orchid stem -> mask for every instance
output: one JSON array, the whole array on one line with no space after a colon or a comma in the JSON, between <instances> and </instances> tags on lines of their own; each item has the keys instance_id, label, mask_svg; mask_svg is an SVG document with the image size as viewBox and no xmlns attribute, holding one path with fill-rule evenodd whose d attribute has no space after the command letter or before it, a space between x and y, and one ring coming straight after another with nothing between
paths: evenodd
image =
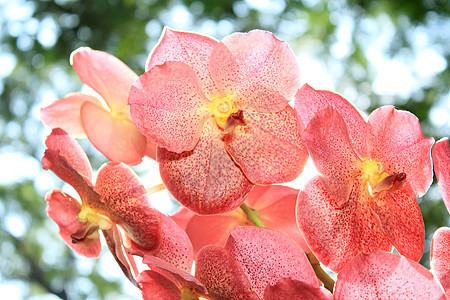
<instances>
[{"instance_id":1,"label":"orchid stem","mask_svg":"<svg viewBox=\"0 0 450 300\"><path fill-rule=\"evenodd\" d=\"M333 292L335 282L322 268L319 261L312 252L310 253L304 253L306 254L311 265L316 275L319 279L330 292ZM266 227L259 217L258 212L244 203L239 206L244 212L249 220L256 226L261 227Z\"/></svg>"},{"instance_id":2,"label":"orchid stem","mask_svg":"<svg viewBox=\"0 0 450 300\"><path fill-rule=\"evenodd\" d=\"M256 226L261 227L266 227L265 225L260 219L256 210L255 210L244 203L243 202L240 206L240 207L244 212L249 220Z\"/></svg>"},{"instance_id":3,"label":"orchid stem","mask_svg":"<svg viewBox=\"0 0 450 300\"><path fill-rule=\"evenodd\" d=\"M156 185L152 187L146 189L146 190L148 194L152 194L163 190L166 189L166 188L163 183Z\"/></svg>"},{"instance_id":4,"label":"orchid stem","mask_svg":"<svg viewBox=\"0 0 450 300\"><path fill-rule=\"evenodd\" d=\"M316 275L321 281L324 285L324 287L330 291L332 294L333 292L335 282L322 268L319 261L311 251L310 253L306 253L306 254L311 265Z\"/></svg>"}]
</instances>

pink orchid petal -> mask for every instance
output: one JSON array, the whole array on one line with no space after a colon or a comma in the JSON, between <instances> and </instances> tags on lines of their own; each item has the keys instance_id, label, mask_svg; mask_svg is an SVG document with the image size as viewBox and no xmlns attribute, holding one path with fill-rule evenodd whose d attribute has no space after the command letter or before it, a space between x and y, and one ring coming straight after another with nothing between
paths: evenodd
<instances>
[{"instance_id":1,"label":"pink orchid petal","mask_svg":"<svg viewBox=\"0 0 450 300\"><path fill-rule=\"evenodd\" d=\"M46 194L45 200L47 201L47 215L58 225L60 229L59 233L61 237L72 250L77 253L86 257L93 258L99 257L101 250L100 240L96 241L88 247L86 247L79 243L73 243L72 240L71 235L80 229L85 226L85 224L77 220L77 216L81 210L81 205L77 200L66 194L56 189Z\"/></svg>"},{"instance_id":2,"label":"pink orchid petal","mask_svg":"<svg viewBox=\"0 0 450 300\"><path fill-rule=\"evenodd\" d=\"M187 272L191 271L193 259L193 247L186 233L172 220L168 217L160 213L161 223L161 229L162 239L161 246L157 252L153 255L162 259L176 267L178 269Z\"/></svg>"},{"instance_id":3,"label":"pink orchid petal","mask_svg":"<svg viewBox=\"0 0 450 300\"><path fill-rule=\"evenodd\" d=\"M94 189L90 181L76 170L72 166L67 160L66 158L60 155L60 150L56 151L48 148L45 152L41 162L44 170L51 170L61 179L65 182L71 185L78 193L83 203L94 209L98 208L102 205L100 201L100 195L94 191Z\"/></svg>"},{"instance_id":4,"label":"pink orchid petal","mask_svg":"<svg viewBox=\"0 0 450 300\"><path fill-rule=\"evenodd\" d=\"M274 285L267 285L264 294L264 300L294 299L297 300L329 300L333 299L332 293L323 287L318 287L312 286L304 282L287 278L282 278Z\"/></svg>"},{"instance_id":5,"label":"pink orchid petal","mask_svg":"<svg viewBox=\"0 0 450 300\"><path fill-rule=\"evenodd\" d=\"M265 288L269 285L275 285L280 278L289 278L299 280L317 288L320 284L305 254L297 244L282 233L265 228L249 226L250 227L238 227L233 229L227 242L225 247L230 253L233 258L239 263L250 282L253 290L259 297L263 296Z\"/></svg>"},{"instance_id":6,"label":"pink orchid petal","mask_svg":"<svg viewBox=\"0 0 450 300\"><path fill-rule=\"evenodd\" d=\"M157 145L149 140L148 138L147 141L146 147L145 156L149 157L154 160L156 160L156 157Z\"/></svg>"},{"instance_id":7,"label":"pink orchid petal","mask_svg":"<svg viewBox=\"0 0 450 300\"><path fill-rule=\"evenodd\" d=\"M111 253L126 277L135 285L137 285L136 279L138 272L136 264L134 257L130 254L128 252L124 245L121 234L116 225L110 230L102 230L104 236L109 249Z\"/></svg>"},{"instance_id":8,"label":"pink orchid petal","mask_svg":"<svg viewBox=\"0 0 450 300\"><path fill-rule=\"evenodd\" d=\"M402 190L398 190L394 192L383 192L372 201L370 203L374 212L379 216L383 230L396 249L404 256L415 261L419 261L423 255L425 238L425 229L424 224L419 206L413 192L407 184Z\"/></svg>"},{"instance_id":9,"label":"pink orchid petal","mask_svg":"<svg viewBox=\"0 0 450 300\"><path fill-rule=\"evenodd\" d=\"M294 54L286 42L281 41L274 37L272 33L259 30L254 30L248 33L236 33L226 37L214 48L210 60L210 69L212 77L222 93L231 94L237 96L236 103L238 107L255 109L260 112L275 112L284 109L288 102L293 99L300 83L299 68Z\"/></svg>"},{"instance_id":10,"label":"pink orchid petal","mask_svg":"<svg viewBox=\"0 0 450 300\"><path fill-rule=\"evenodd\" d=\"M196 276L205 286L210 294L215 299L228 299L232 300L236 299L257 300L259 299L255 292L252 291L252 287L239 263L235 261L228 251L223 248L216 245L208 245L201 249L196 264Z\"/></svg>"},{"instance_id":11,"label":"pink orchid petal","mask_svg":"<svg viewBox=\"0 0 450 300\"><path fill-rule=\"evenodd\" d=\"M86 154L77 141L70 136L63 130L59 128L55 128L49 136L47 136L45 143L48 149L57 153L66 159L69 164L80 174L82 175L90 181L92 180L92 169L90 163ZM44 169L47 169L44 165Z\"/></svg>"},{"instance_id":12,"label":"pink orchid petal","mask_svg":"<svg viewBox=\"0 0 450 300\"><path fill-rule=\"evenodd\" d=\"M369 253L377 249L391 251L391 244L382 229L379 218L368 206L369 201L366 189L361 189L359 180L356 180L349 198L349 201L340 208L336 208L332 196L328 193L319 177L314 177L299 194L296 207L297 222L309 247L319 260L323 264L335 272L339 271L360 252Z\"/></svg>"},{"instance_id":13,"label":"pink orchid petal","mask_svg":"<svg viewBox=\"0 0 450 300\"><path fill-rule=\"evenodd\" d=\"M395 110L394 106L383 106L374 111L369 117L367 129L367 140L369 152L372 158L382 163L386 172L390 174L395 172L400 173L404 172L407 176L406 180L411 186L417 196L423 196L430 186L433 180L430 150L434 142L434 138L425 138L422 133L419 121L416 116L408 112Z\"/></svg>"},{"instance_id":14,"label":"pink orchid petal","mask_svg":"<svg viewBox=\"0 0 450 300\"><path fill-rule=\"evenodd\" d=\"M380 251L376 251L370 254L361 254L349 263L338 275L334 291L335 300L344 299L442 299L446 299L438 283L427 269L421 265L400 255Z\"/></svg>"},{"instance_id":15,"label":"pink orchid petal","mask_svg":"<svg viewBox=\"0 0 450 300\"><path fill-rule=\"evenodd\" d=\"M302 172L308 157L308 153L305 145L301 138L296 116L292 107L288 106L283 110L275 113L259 113L252 110L248 110L244 112L244 118L248 124L247 126L239 126L231 133L224 136L226 150L240 167L249 180L256 184L271 184L291 181L297 178Z\"/></svg>"},{"instance_id":16,"label":"pink orchid petal","mask_svg":"<svg viewBox=\"0 0 450 300\"><path fill-rule=\"evenodd\" d=\"M147 141L146 136L142 135L131 120L125 117L112 115L112 113L105 110L104 108L89 102L85 102L81 108L81 120L88 138L95 147L110 160L115 161L123 162L130 165L136 165L140 163L147 149Z\"/></svg>"},{"instance_id":17,"label":"pink orchid petal","mask_svg":"<svg viewBox=\"0 0 450 300\"><path fill-rule=\"evenodd\" d=\"M203 125L211 115L208 109L210 101L203 95L200 82L192 68L183 62L169 61L160 66L156 66L139 77L132 87L130 93L129 102L133 121L142 133L159 146L178 153L191 150L195 147L201 135Z\"/></svg>"},{"instance_id":18,"label":"pink orchid petal","mask_svg":"<svg viewBox=\"0 0 450 300\"><path fill-rule=\"evenodd\" d=\"M352 147L346 124L340 114L332 106L321 110L309 121L308 125L303 134L303 138L307 146L315 166L321 175L319 175L325 187L339 207L347 202L353 185L354 178L361 173L358 166L360 159L354 151Z\"/></svg>"},{"instance_id":19,"label":"pink orchid petal","mask_svg":"<svg viewBox=\"0 0 450 300\"><path fill-rule=\"evenodd\" d=\"M432 153L434 169L438 183L439 188L444 202L450 214L450 157L449 138L442 138L434 145Z\"/></svg>"},{"instance_id":20,"label":"pink orchid petal","mask_svg":"<svg viewBox=\"0 0 450 300\"><path fill-rule=\"evenodd\" d=\"M80 112L81 107L84 102L91 102L100 106L103 104L95 97L81 93L72 93L67 95L63 98L55 101L47 107L41 108L41 119L46 126L50 128L61 128L66 131L71 135L77 138L85 138L86 136L85 132L81 123Z\"/></svg>"},{"instance_id":21,"label":"pink orchid petal","mask_svg":"<svg viewBox=\"0 0 450 300\"><path fill-rule=\"evenodd\" d=\"M208 67L209 62L209 58L213 49L219 42L210 37L194 33L178 31L165 27L158 43L149 55L146 65L146 72L156 65L161 65L167 61L177 61L184 62L192 68L200 80L204 92L206 96L210 97L216 93L215 86L211 78Z\"/></svg>"},{"instance_id":22,"label":"pink orchid petal","mask_svg":"<svg viewBox=\"0 0 450 300\"><path fill-rule=\"evenodd\" d=\"M181 293L178 287L169 279L163 275L157 272L149 270L146 270L139 274L137 279L139 287L142 292L142 296L144 300L177 300L181 299Z\"/></svg>"},{"instance_id":23,"label":"pink orchid petal","mask_svg":"<svg viewBox=\"0 0 450 300\"><path fill-rule=\"evenodd\" d=\"M186 227L186 232L190 239L194 248L194 257L196 257L199 250L205 246L211 244L215 244L223 247L225 244L232 228L239 226L250 225L248 221L246 223L246 218L243 212L232 211L221 215L204 216L194 215L190 220Z\"/></svg>"},{"instance_id":24,"label":"pink orchid petal","mask_svg":"<svg viewBox=\"0 0 450 300\"><path fill-rule=\"evenodd\" d=\"M303 251L308 253L311 252L306 243L297 225L296 220L295 209L299 190L284 186L273 185L269 186L255 186L253 190L248 195L246 202L248 205L257 211L262 222L269 228L282 231L299 244Z\"/></svg>"},{"instance_id":25,"label":"pink orchid petal","mask_svg":"<svg viewBox=\"0 0 450 300\"><path fill-rule=\"evenodd\" d=\"M448 298L450 298L450 228L446 227L441 227L434 233L433 238L431 243L430 258L430 263L431 271L434 275L439 281L443 288Z\"/></svg>"},{"instance_id":26,"label":"pink orchid petal","mask_svg":"<svg viewBox=\"0 0 450 300\"><path fill-rule=\"evenodd\" d=\"M178 210L172 215L170 215L170 217L181 229L186 230L186 228L188 224L192 217L196 215L196 214L183 206L180 206Z\"/></svg>"},{"instance_id":27,"label":"pink orchid petal","mask_svg":"<svg viewBox=\"0 0 450 300\"><path fill-rule=\"evenodd\" d=\"M305 128L318 111L329 106L333 107L341 116L346 124L348 133L352 143L353 148L360 157L367 157L366 132L366 123L361 115L351 103L341 96L330 91L316 90L307 84L306 84L301 88L299 89L295 97L295 107L300 125L300 127Z\"/></svg>"},{"instance_id":28,"label":"pink orchid petal","mask_svg":"<svg viewBox=\"0 0 450 300\"><path fill-rule=\"evenodd\" d=\"M127 101L130 88L133 83L137 78L136 74L120 60L112 55L105 52L83 47L76 50L71 54L71 62L76 72L82 81L99 93L106 102L111 111L128 113Z\"/></svg>"},{"instance_id":29,"label":"pink orchid petal","mask_svg":"<svg viewBox=\"0 0 450 300\"><path fill-rule=\"evenodd\" d=\"M205 288L201 282L196 278L189 273L178 269L171 264L162 259L155 256L149 255L139 250L131 248L130 251L131 254L136 255L143 257L143 263L148 265L153 269L151 270L156 270L162 274L166 275L166 277L171 277L172 281L176 282L179 287L188 289L193 292L197 292L201 294L206 294L207 292Z\"/></svg>"},{"instance_id":30,"label":"pink orchid petal","mask_svg":"<svg viewBox=\"0 0 450 300\"><path fill-rule=\"evenodd\" d=\"M137 175L133 172L131 168L122 163L110 162L103 165L99 170L95 186L96 191L101 195L101 201L104 206L104 213L113 221L123 226L129 237L145 250L152 251L159 249L162 240L161 231L161 224L159 212L151 207L146 190L139 181Z\"/></svg>"},{"instance_id":31,"label":"pink orchid petal","mask_svg":"<svg viewBox=\"0 0 450 300\"><path fill-rule=\"evenodd\" d=\"M251 189L253 185L249 182L242 172L235 164L225 150L220 132L214 120L210 119L204 126L202 136L194 150L179 154L168 151L163 148L158 148L158 159L161 177L166 187L173 196L186 207L195 212L201 214L213 214L222 213L233 210L243 202L245 196Z\"/></svg>"}]
</instances>

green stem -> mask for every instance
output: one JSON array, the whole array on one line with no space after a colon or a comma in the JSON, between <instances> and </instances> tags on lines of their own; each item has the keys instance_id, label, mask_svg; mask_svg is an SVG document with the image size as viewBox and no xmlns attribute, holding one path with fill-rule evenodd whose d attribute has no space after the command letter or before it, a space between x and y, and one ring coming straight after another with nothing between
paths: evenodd
<instances>
[{"instance_id":1,"label":"green stem","mask_svg":"<svg viewBox=\"0 0 450 300\"><path fill-rule=\"evenodd\" d=\"M311 265L316 275L330 292L333 292L334 285L335 283L333 279L323 270L318 260L312 252L310 253L304 253L306 254ZM264 223L260 219L257 211L250 207L244 203L239 206L244 212L249 220L256 226L261 227L266 227Z\"/></svg>"},{"instance_id":2,"label":"green stem","mask_svg":"<svg viewBox=\"0 0 450 300\"><path fill-rule=\"evenodd\" d=\"M258 215L257 211L252 208L248 206L244 203L243 202L240 206L240 207L244 212L249 220L256 226L261 227L266 227L265 225L260 219Z\"/></svg>"}]
</instances>

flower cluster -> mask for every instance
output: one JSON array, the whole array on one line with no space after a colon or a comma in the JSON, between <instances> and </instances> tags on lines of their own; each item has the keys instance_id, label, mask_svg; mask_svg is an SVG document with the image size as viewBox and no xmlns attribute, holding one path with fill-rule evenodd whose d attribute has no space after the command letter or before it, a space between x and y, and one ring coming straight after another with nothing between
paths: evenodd
<instances>
[{"instance_id":1,"label":"flower cluster","mask_svg":"<svg viewBox=\"0 0 450 300\"><path fill-rule=\"evenodd\" d=\"M42 121L52 130L45 142L47 149L42 160L43 168L51 171L75 189L81 202L56 188L46 195L48 216L59 225L61 238L77 253L89 257L98 257L101 251L99 231L103 234L110 250L127 278L140 287L144 299L319 299L389 298L444 299L450 296L450 227L436 230L431 247L431 270L418 264L425 249L425 227L416 198L425 195L433 180L433 167L444 202L450 212L450 153L448 137L438 141L423 136L419 120L412 114L389 105L378 108L365 120L352 104L334 92L317 90L306 84L300 87L299 68L293 51L269 32L255 30L248 33L235 33L219 41L202 35L165 28L159 42L148 57L144 74L138 76L119 60L105 52L82 48L72 52L71 62L80 79L98 94L72 93L41 110ZM183 206L174 215L166 216L150 205L150 194L130 167L139 164L145 156L156 159L165 189ZM94 184L91 166L83 150L74 138L86 137L109 161L99 169ZM319 173L300 190L278 184L295 180L302 172L309 157ZM325 266L337 274L336 283L321 267ZM142 267L138 267L136 256L142 257Z\"/></svg>"}]
</instances>

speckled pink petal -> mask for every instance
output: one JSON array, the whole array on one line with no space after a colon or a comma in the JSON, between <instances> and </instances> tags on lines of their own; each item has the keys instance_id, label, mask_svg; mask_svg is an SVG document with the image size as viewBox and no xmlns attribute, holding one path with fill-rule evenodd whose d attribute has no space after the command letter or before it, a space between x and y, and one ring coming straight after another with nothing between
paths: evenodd
<instances>
[{"instance_id":1,"label":"speckled pink petal","mask_svg":"<svg viewBox=\"0 0 450 300\"><path fill-rule=\"evenodd\" d=\"M423 255L425 238L425 227L420 209L414 194L409 185L405 185L403 190L398 190L394 192L389 192L385 191L379 194L370 204L374 212L379 216L383 230L399 253L406 257L415 261L419 261Z\"/></svg>"},{"instance_id":2,"label":"speckled pink petal","mask_svg":"<svg viewBox=\"0 0 450 300\"><path fill-rule=\"evenodd\" d=\"M286 234L300 245L304 252L311 252L306 243L297 225L295 211L296 203L299 190L285 186L275 185L268 186L255 186L253 190L247 196L246 203L257 211L262 222L269 228L281 231Z\"/></svg>"},{"instance_id":3,"label":"speckled pink petal","mask_svg":"<svg viewBox=\"0 0 450 300\"><path fill-rule=\"evenodd\" d=\"M234 131L224 136L225 146L227 151L233 159L241 168L249 180L256 184L271 184L291 181L297 178L303 170L308 158L308 153L305 145L301 138L296 116L292 107L288 106L281 111L274 113L259 113L253 110L248 110L244 112L244 120L246 120L247 126L237 126Z\"/></svg>"},{"instance_id":4,"label":"speckled pink petal","mask_svg":"<svg viewBox=\"0 0 450 300\"><path fill-rule=\"evenodd\" d=\"M334 207L334 201L325 188L319 177L314 177L299 194L296 208L297 222L309 247L319 260L323 264L335 272L339 271L360 252L369 253L377 249L391 251L391 244L383 231L378 217L367 204L369 200L366 189L361 189L359 180L356 180L348 201L340 208Z\"/></svg>"},{"instance_id":5,"label":"speckled pink petal","mask_svg":"<svg viewBox=\"0 0 450 300\"><path fill-rule=\"evenodd\" d=\"M215 244L223 247L225 244L230 232L230 230L237 226L252 225L246 218L243 212L234 210L225 214L218 215L204 216L194 215L190 220L186 228L186 232L192 242L194 249L194 257L196 257L199 250L205 246L211 244Z\"/></svg>"},{"instance_id":6,"label":"speckled pink petal","mask_svg":"<svg viewBox=\"0 0 450 300\"><path fill-rule=\"evenodd\" d=\"M91 102L101 106L101 102L96 97L81 93L70 93L64 97L41 109L40 113L41 115L41 119L46 126L50 128L61 128L66 131L71 135L77 138L85 138L86 135L81 123L80 114L81 105L85 102Z\"/></svg>"},{"instance_id":7,"label":"speckled pink petal","mask_svg":"<svg viewBox=\"0 0 450 300\"><path fill-rule=\"evenodd\" d=\"M193 292L196 292L200 294L206 294L207 292L205 288L201 282L196 278L189 273L176 268L171 264L160 258L151 255L147 255L141 251L131 248L130 251L133 255L138 255L143 257L143 264L149 265L152 270L155 270L169 278L181 288L187 289Z\"/></svg>"},{"instance_id":8,"label":"speckled pink petal","mask_svg":"<svg viewBox=\"0 0 450 300\"><path fill-rule=\"evenodd\" d=\"M233 258L239 263L250 282L253 290L259 297L263 296L266 286L276 284L280 278L289 278L298 280L313 286L319 287L320 283L313 270L306 256L299 246L292 240L282 233L265 228L249 226L234 228L231 232L225 247L230 253Z\"/></svg>"},{"instance_id":9,"label":"speckled pink petal","mask_svg":"<svg viewBox=\"0 0 450 300\"><path fill-rule=\"evenodd\" d=\"M157 252L153 255L162 259L176 267L178 269L187 272L191 271L193 259L193 247L186 233L172 220L160 212L162 241L161 246Z\"/></svg>"},{"instance_id":10,"label":"speckled pink petal","mask_svg":"<svg viewBox=\"0 0 450 300\"><path fill-rule=\"evenodd\" d=\"M437 179L439 188L444 202L450 214L450 157L449 138L442 138L434 145L432 153L435 174Z\"/></svg>"},{"instance_id":11,"label":"speckled pink petal","mask_svg":"<svg viewBox=\"0 0 450 300\"><path fill-rule=\"evenodd\" d=\"M347 100L341 96L330 91L316 90L305 83L302 88L299 89L295 97L295 108L301 128L306 128L309 122L317 112L326 107L331 106L341 115L347 127L348 133L352 143L353 148L360 157L367 157L366 132L366 123L361 115L353 105Z\"/></svg>"},{"instance_id":12,"label":"speckled pink petal","mask_svg":"<svg viewBox=\"0 0 450 300\"><path fill-rule=\"evenodd\" d=\"M443 288L448 298L450 298L450 227L441 227L434 233L433 238L431 243L430 258L430 263L431 271L434 275L439 281Z\"/></svg>"},{"instance_id":13,"label":"speckled pink petal","mask_svg":"<svg viewBox=\"0 0 450 300\"><path fill-rule=\"evenodd\" d=\"M370 157L382 163L386 172L390 174L395 172L400 173L404 172L407 176L406 180L411 186L417 196L423 196L431 185L433 178L433 174L430 151L434 142L434 138L425 138L422 133L419 121L416 116L406 111L398 111L392 106L383 106L374 111L369 117L367 129L367 140Z\"/></svg>"},{"instance_id":14,"label":"speckled pink petal","mask_svg":"<svg viewBox=\"0 0 450 300\"><path fill-rule=\"evenodd\" d=\"M146 72L156 65L161 65L167 61L179 61L188 64L195 72L200 80L204 92L206 96L211 97L216 93L216 89L209 72L208 66L209 62L209 58L214 47L217 45L218 41L210 37L190 32L176 31L169 28L165 27L158 43L149 55L146 65Z\"/></svg>"},{"instance_id":15,"label":"speckled pink petal","mask_svg":"<svg viewBox=\"0 0 450 300\"><path fill-rule=\"evenodd\" d=\"M192 68L184 63L170 61L161 66L156 66L139 77L131 89L129 100L132 119L140 131L159 146L178 153L191 150L195 147L201 135L203 125L210 116L208 99L204 95L201 89L200 82Z\"/></svg>"},{"instance_id":16,"label":"speckled pink petal","mask_svg":"<svg viewBox=\"0 0 450 300\"><path fill-rule=\"evenodd\" d=\"M332 293L323 287L312 286L304 282L287 278L282 278L274 285L268 285L265 290L263 299L266 300L292 299L299 300L329 300L333 299Z\"/></svg>"},{"instance_id":17,"label":"speckled pink petal","mask_svg":"<svg viewBox=\"0 0 450 300\"><path fill-rule=\"evenodd\" d=\"M315 116L310 121L303 134L303 138L307 146L312 159L316 168L320 172L320 177L325 187L332 197L336 202L337 206L341 206L347 202L352 188L354 179L360 172L358 165L360 160L352 147L346 124L341 115L333 107L327 107L317 112Z\"/></svg>"},{"instance_id":18,"label":"speckled pink petal","mask_svg":"<svg viewBox=\"0 0 450 300\"><path fill-rule=\"evenodd\" d=\"M370 254L361 254L349 263L338 275L335 287L334 294L336 300L345 299L446 299L438 283L427 269L421 265L400 255L380 251L376 251Z\"/></svg>"},{"instance_id":19,"label":"speckled pink petal","mask_svg":"<svg viewBox=\"0 0 450 300\"><path fill-rule=\"evenodd\" d=\"M147 270L140 273L137 279L138 285L142 292L142 296L144 300L177 300L181 299L181 293L178 287L169 279L163 275L157 272L149 270Z\"/></svg>"},{"instance_id":20,"label":"speckled pink petal","mask_svg":"<svg viewBox=\"0 0 450 300\"><path fill-rule=\"evenodd\" d=\"M129 167L122 163L110 162L103 165L99 170L95 186L96 191L101 195L101 201L104 206L104 213L116 223L123 226L129 237L145 250L152 251L159 249L162 240L161 231L161 224L159 212L151 207L145 188L141 184L136 174Z\"/></svg>"},{"instance_id":21,"label":"speckled pink petal","mask_svg":"<svg viewBox=\"0 0 450 300\"><path fill-rule=\"evenodd\" d=\"M132 121L128 118L121 116L114 116L103 108L93 103L87 102L82 105L81 110L81 121L88 138L95 147L110 160L114 161L123 162L129 165L136 165L141 163L147 149L147 140L145 136L141 134Z\"/></svg>"},{"instance_id":22,"label":"speckled pink petal","mask_svg":"<svg viewBox=\"0 0 450 300\"><path fill-rule=\"evenodd\" d=\"M235 103L241 108L250 108L262 112L275 112L284 109L288 102L293 99L300 83L299 68L294 54L286 42L281 41L274 37L272 33L259 30L254 30L248 33L236 33L226 37L215 47L211 55L210 64L210 70L213 79L222 93L236 95Z\"/></svg>"},{"instance_id":23,"label":"speckled pink petal","mask_svg":"<svg viewBox=\"0 0 450 300\"><path fill-rule=\"evenodd\" d=\"M121 111L128 112L127 102L129 90L133 82L137 79L137 75L127 66L117 58L112 55L102 51L93 50L89 48L84 47L76 49L71 55L71 62L76 72L82 81L100 94L112 111Z\"/></svg>"},{"instance_id":24,"label":"speckled pink petal","mask_svg":"<svg viewBox=\"0 0 450 300\"><path fill-rule=\"evenodd\" d=\"M233 300L237 299L241 300L258 300L259 298L253 290L252 292L252 287L242 268L229 253L228 251L216 245L208 245L200 250L196 264L196 276L205 286L210 294L214 299Z\"/></svg>"},{"instance_id":25,"label":"speckled pink petal","mask_svg":"<svg viewBox=\"0 0 450 300\"><path fill-rule=\"evenodd\" d=\"M242 203L246 194L250 191L253 186L235 164L225 150L223 142L221 139L220 131L214 121L211 119L205 124L201 138L194 150L179 154L168 151L163 148L158 148L157 159L159 163L161 177L166 187L173 196L186 207L195 212L201 214L212 214L223 213L234 209Z\"/></svg>"},{"instance_id":26,"label":"speckled pink petal","mask_svg":"<svg viewBox=\"0 0 450 300\"><path fill-rule=\"evenodd\" d=\"M54 128L51 133L46 139L45 144L49 150L51 150L65 158L70 165L80 174L90 181L92 180L92 169L89 161L87 155L75 139L70 136L63 130L59 128ZM44 166L43 164L44 169L49 169Z\"/></svg>"},{"instance_id":27,"label":"speckled pink petal","mask_svg":"<svg viewBox=\"0 0 450 300\"><path fill-rule=\"evenodd\" d=\"M77 220L77 216L81 210L81 205L77 200L66 194L56 189L46 194L45 200L47 201L47 214L59 227L60 231L59 232L60 236L73 251L81 255L91 258L95 258L99 256L101 252L101 247L100 240L95 241L88 248L79 243L72 243L71 235L80 229L86 224Z\"/></svg>"}]
</instances>

